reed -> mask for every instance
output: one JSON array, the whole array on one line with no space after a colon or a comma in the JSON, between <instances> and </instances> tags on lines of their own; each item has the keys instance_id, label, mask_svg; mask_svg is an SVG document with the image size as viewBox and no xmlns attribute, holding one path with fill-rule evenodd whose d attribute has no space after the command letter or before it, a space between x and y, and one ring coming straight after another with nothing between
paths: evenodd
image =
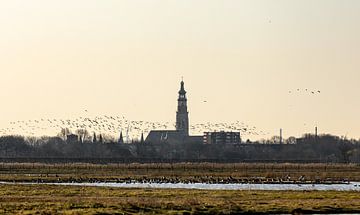
<instances>
[{"instance_id":1,"label":"reed","mask_svg":"<svg viewBox=\"0 0 360 215\"><path fill-rule=\"evenodd\" d=\"M32 181L37 180L48 181L73 179L78 181L84 179L91 179L105 181L110 181L126 179L133 179L137 180L156 178L175 178L183 180L189 180L195 178L205 179L210 178L226 179L230 177L236 179L263 178L282 179L290 177L294 180L302 176L309 180L343 180L360 181L360 165L352 164L291 164L287 163L281 164L255 163L254 164L244 163L223 164L217 163L158 163L142 164L138 163L126 164L111 164L105 165L81 163L57 164L29 163L0 163L0 181Z\"/></svg>"}]
</instances>

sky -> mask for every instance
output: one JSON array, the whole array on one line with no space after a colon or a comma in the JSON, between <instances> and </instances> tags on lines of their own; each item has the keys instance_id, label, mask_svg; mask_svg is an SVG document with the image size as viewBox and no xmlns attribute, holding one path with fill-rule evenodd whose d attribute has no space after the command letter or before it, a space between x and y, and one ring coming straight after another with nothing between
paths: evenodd
<instances>
[{"instance_id":1,"label":"sky","mask_svg":"<svg viewBox=\"0 0 360 215\"><path fill-rule=\"evenodd\" d=\"M8 127L10 121L44 118L75 118L86 114L94 116L106 114L124 116L133 120L175 122L176 104L180 81L183 76L188 96L190 124L210 122L228 122L241 121L267 132L266 138L277 134L281 127L285 137L312 132L317 125L320 133L329 133L359 139L360 135L360 58L360 0L158 0L66 0L60 1L38 0L0 1L0 93L1 107L0 128Z\"/></svg>"}]
</instances>

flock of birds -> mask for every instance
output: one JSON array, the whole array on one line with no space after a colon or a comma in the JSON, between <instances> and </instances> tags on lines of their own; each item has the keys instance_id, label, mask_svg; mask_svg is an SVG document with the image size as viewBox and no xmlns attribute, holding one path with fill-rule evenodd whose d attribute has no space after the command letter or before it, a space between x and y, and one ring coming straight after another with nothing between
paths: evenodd
<instances>
[{"instance_id":1,"label":"flock of birds","mask_svg":"<svg viewBox=\"0 0 360 215\"><path fill-rule=\"evenodd\" d=\"M118 137L121 131L124 137L124 138L133 139L138 139L142 134L146 135L152 130L171 130L175 129L175 123L167 122L132 121L127 119L123 116L119 116L103 115L104 116L88 117L80 117L73 119L58 119L54 118L50 119L44 118L33 120L26 120L12 121L7 128L0 129L0 136L19 134L26 136L33 136L42 135L45 133L58 134L61 130L66 128L75 133L78 130L85 129L91 134L93 133L110 135L116 137ZM235 131L240 132L242 136L246 135L251 136L258 136L267 135L268 133L258 130L255 126L251 126L239 121L231 123L210 123L210 122L198 124L190 125L190 132L193 134L201 134L205 132L222 131Z\"/></svg>"},{"instance_id":2,"label":"flock of birds","mask_svg":"<svg viewBox=\"0 0 360 215\"><path fill-rule=\"evenodd\" d=\"M44 118L33 120L24 120L12 121L8 127L0 129L0 134L1 136L17 134L27 136L32 136L43 135L44 133L51 134L59 133L63 129L70 129L70 131L75 132L78 130L87 130L89 133L104 134L110 135L116 137L122 132L126 139L138 139L143 134L145 135L152 130L171 130L175 129L175 123L171 122L160 122L138 121L134 121L127 119L123 116L101 115L103 116L89 117L80 117L73 119ZM229 131L240 132L242 136L255 137L259 137L269 135L269 133L258 129L257 127L248 125L239 121L229 123L212 123L210 122L190 125L190 132L193 134L203 134L204 132L225 131ZM291 90L288 93L299 93L320 94L321 90L299 89ZM87 113L88 113L88 110L83 110ZM205 99L203 102L207 102Z\"/></svg>"},{"instance_id":3,"label":"flock of birds","mask_svg":"<svg viewBox=\"0 0 360 215\"><path fill-rule=\"evenodd\" d=\"M295 90L289 90L289 94L296 93L294 92L302 93L300 92L304 93L303 92L315 95L315 94L319 94L322 92L319 90L312 90L305 88L307 89L301 89L299 88Z\"/></svg>"}]
</instances>

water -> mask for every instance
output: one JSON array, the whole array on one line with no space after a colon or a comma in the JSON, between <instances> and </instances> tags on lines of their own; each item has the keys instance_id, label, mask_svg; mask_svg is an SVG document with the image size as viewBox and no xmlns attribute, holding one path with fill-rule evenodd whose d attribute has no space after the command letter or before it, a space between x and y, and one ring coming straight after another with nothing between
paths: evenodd
<instances>
[{"instance_id":1,"label":"water","mask_svg":"<svg viewBox=\"0 0 360 215\"><path fill-rule=\"evenodd\" d=\"M253 190L276 191L360 191L360 182L352 182L348 184L218 184L196 183L188 183L190 184L182 183L20 183L0 182L0 184L10 184L29 185L38 184L51 185L74 186L104 187L121 188L139 188L162 189L187 189L210 190Z\"/></svg>"}]
</instances>

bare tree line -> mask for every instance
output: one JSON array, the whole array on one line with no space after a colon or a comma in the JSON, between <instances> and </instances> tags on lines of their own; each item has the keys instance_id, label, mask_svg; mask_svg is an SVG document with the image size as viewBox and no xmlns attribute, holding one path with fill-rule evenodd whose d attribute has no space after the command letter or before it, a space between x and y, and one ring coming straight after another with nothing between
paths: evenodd
<instances>
[{"instance_id":1,"label":"bare tree line","mask_svg":"<svg viewBox=\"0 0 360 215\"><path fill-rule=\"evenodd\" d=\"M360 163L360 141L331 135L326 135L316 136L307 134L300 138L292 137L284 141L284 144L278 144L278 139L274 138L257 142L246 141L246 143L238 144L214 144L192 143L175 144L170 142L152 143L148 143L140 141L136 141L131 144L120 144L115 138L102 135L90 134L85 131L76 131L76 139L70 141L65 137L70 134L65 129L58 136L52 137L42 137L4 136L0 137L0 159L13 158L40 158L44 160L57 158L67 159L91 159L95 160L100 159L112 160L120 162L129 160L149 162L156 160L177 161L221 161L225 162L244 161L248 162L255 161L266 161L270 162L285 161L296 161L303 162L314 161L332 163Z\"/></svg>"}]
</instances>

